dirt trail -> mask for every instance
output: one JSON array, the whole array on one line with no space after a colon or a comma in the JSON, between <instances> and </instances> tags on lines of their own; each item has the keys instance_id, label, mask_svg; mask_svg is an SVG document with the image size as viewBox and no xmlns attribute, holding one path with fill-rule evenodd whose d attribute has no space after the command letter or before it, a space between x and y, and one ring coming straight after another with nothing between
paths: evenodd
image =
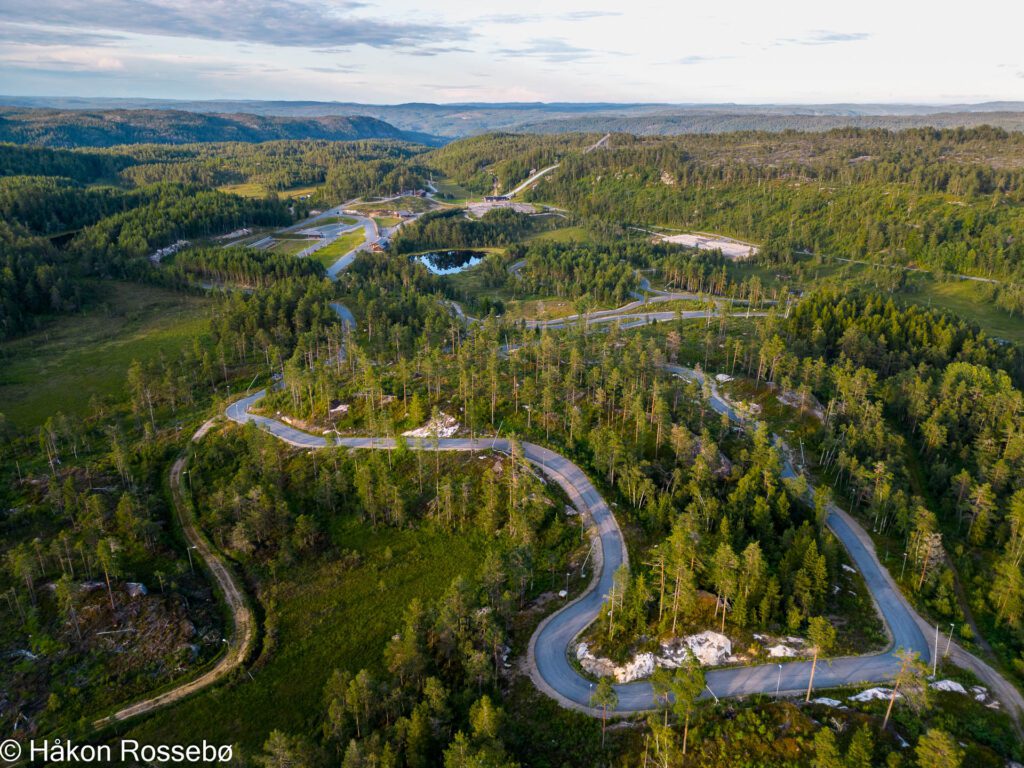
<instances>
[{"instance_id":1,"label":"dirt trail","mask_svg":"<svg viewBox=\"0 0 1024 768\"><path fill-rule=\"evenodd\" d=\"M215 552L197 528L193 514L183 499L182 476L187 460L188 448L173 464L170 475L170 483L176 515L188 545L193 548L212 576L218 591L232 612L233 628L226 652L212 668L203 674L172 689L129 705L110 715L95 721L93 725L98 729L136 716L178 701L222 679L243 663L251 651L255 638L255 621L242 589L222 557ZM210 419L201 426L192 437L192 442L197 442L211 429L214 419Z\"/></svg>"}]
</instances>

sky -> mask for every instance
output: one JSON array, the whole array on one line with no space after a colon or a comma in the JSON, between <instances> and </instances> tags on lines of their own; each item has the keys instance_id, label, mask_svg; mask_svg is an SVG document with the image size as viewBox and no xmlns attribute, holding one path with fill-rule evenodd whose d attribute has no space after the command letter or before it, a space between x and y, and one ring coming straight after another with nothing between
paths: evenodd
<instances>
[{"instance_id":1,"label":"sky","mask_svg":"<svg viewBox=\"0 0 1024 768\"><path fill-rule=\"evenodd\" d=\"M863 0L859 2L734 0L730 3L683 0L510 0L506 2L380 0L0 0L0 93L9 95L350 101L377 104L417 101L443 102L574 101L689 103L967 103L994 100L1024 100L1024 48L1018 40L1024 21L1024 4L1018 0L976 0L968 4L939 0Z\"/></svg>"}]
</instances>

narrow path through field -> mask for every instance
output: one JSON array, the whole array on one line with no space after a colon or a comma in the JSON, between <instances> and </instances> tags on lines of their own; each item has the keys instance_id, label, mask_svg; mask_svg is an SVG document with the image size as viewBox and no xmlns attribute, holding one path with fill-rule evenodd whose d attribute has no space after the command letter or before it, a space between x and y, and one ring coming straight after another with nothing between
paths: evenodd
<instances>
[{"instance_id":1,"label":"narrow path through field","mask_svg":"<svg viewBox=\"0 0 1024 768\"><path fill-rule=\"evenodd\" d=\"M255 621L242 588L221 555L217 553L198 529L192 508L184 502L182 480L189 450L188 446L174 463L170 473L170 485L176 515L187 544L204 564L231 613L232 625L230 640L226 640L226 651L211 669L199 676L167 691L129 705L110 715L95 721L94 727L99 728L143 714L175 702L224 678L248 657L255 639ZM198 442L209 430L214 420L210 419L193 434L192 442Z\"/></svg>"}]
</instances>

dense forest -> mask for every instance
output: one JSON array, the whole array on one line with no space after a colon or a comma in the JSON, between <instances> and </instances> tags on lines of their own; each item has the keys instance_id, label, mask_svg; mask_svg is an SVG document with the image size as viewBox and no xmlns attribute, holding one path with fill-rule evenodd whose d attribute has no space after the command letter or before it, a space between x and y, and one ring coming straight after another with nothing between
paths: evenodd
<instances>
[{"instance_id":1,"label":"dense forest","mask_svg":"<svg viewBox=\"0 0 1024 768\"><path fill-rule=\"evenodd\" d=\"M286 225L309 209L311 201L280 202L272 192L306 184L314 188L315 204L332 204L362 194L388 195L423 186L422 172L415 159L425 147L388 139L342 142L314 141L275 141L263 143L192 143L179 145L137 144L99 151L49 149L0 144L0 215L3 219L0 260L4 268L0 280L0 333L6 337L34 328L40 316L79 310L90 293L81 282L88 276L116 276L152 282L167 282L172 276L156 271L147 259L159 249L181 240L207 241L241 227ZM268 195L243 198L214 189L229 184L259 185Z\"/></svg>"},{"instance_id":2,"label":"dense forest","mask_svg":"<svg viewBox=\"0 0 1024 768\"><path fill-rule=\"evenodd\" d=\"M392 248L398 254L414 253L436 249L464 248L509 245L537 227L537 221L526 215L507 208L492 210L478 220L468 218L458 209L444 210L428 213L409 226L403 228L393 237Z\"/></svg>"},{"instance_id":3,"label":"dense forest","mask_svg":"<svg viewBox=\"0 0 1024 768\"><path fill-rule=\"evenodd\" d=\"M392 193L421 186L420 180L407 162L424 150L422 146L391 140L362 140L345 142L315 141L273 141L256 144L238 142L222 143L199 143L175 146L157 145L138 145L116 149L130 155L136 163L121 172L122 177L136 184L170 181L216 186L237 183L256 183L268 190L283 190L293 187L327 184L323 194L330 200L344 200L361 195Z\"/></svg>"},{"instance_id":4,"label":"dense forest","mask_svg":"<svg viewBox=\"0 0 1024 768\"><path fill-rule=\"evenodd\" d=\"M582 215L638 225L662 225L720 232L754 240L781 254L803 251L994 277L1018 276L1024 262L1021 202L1020 135L985 127L942 131L926 129L898 132L842 129L821 133L753 133L655 138L613 137L609 146L585 154L567 153L559 170L539 183L530 194L538 199L553 201ZM426 160L481 192L514 146L508 138L498 134L460 142L428 155ZM536 144L554 158L553 137L541 137ZM526 178L521 166L510 180Z\"/></svg>"},{"instance_id":5,"label":"dense forest","mask_svg":"<svg viewBox=\"0 0 1024 768\"><path fill-rule=\"evenodd\" d=\"M284 139L323 139L335 141L368 139L421 140L428 137L404 132L383 121L364 116L339 116L306 118L259 116L248 114L203 114L173 110L125 110L91 111L5 108L0 108L0 141L54 147L108 147L125 144L147 143L180 144L231 141L259 142Z\"/></svg>"},{"instance_id":6,"label":"dense forest","mask_svg":"<svg viewBox=\"0 0 1024 768\"><path fill-rule=\"evenodd\" d=\"M506 193L530 175L530 171L548 166L596 139L578 135L562 136L530 136L515 134L498 133L463 140L432 152L424 157L424 162L446 176L455 178L468 189L479 194Z\"/></svg>"},{"instance_id":7,"label":"dense forest","mask_svg":"<svg viewBox=\"0 0 1024 768\"><path fill-rule=\"evenodd\" d=\"M124 734L164 740L212 730L235 741L241 764L302 767L647 765L994 766L1024 758L1010 713L970 688L980 680L939 658L936 671L966 691L929 689L922 666L908 655L898 684L876 701L851 701L845 688L819 700L710 699L702 667L689 660L651 675L660 711L611 723L558 707L528 679L529 641L539 623L585 590L593 570L586 515L523 452L524 442L550 448L581 468L613 511L629 554L597 619L580 636L591 654L618 665L708 631L732 641L729 664L773 663L769 642L787 641L808 661L881 650L888 641L863 578L826 522L831 501L850 512L913 607L1015 685L1024 678L1024 352L970 320L914 301L904 266L1016 279L1021 275L1022 136L991 128L973 129L639 137L486 135L430 151L399 136L352 141L150 141L88 152L0 144L0 334L35 344L64 312L103 328L90 294L109 280L154 284L172 298L202 300L205 315L189 318L180 348L124 363L123 384L72 415L57 401L37 423L0 421L1 650L13 660L0 674L0 723L34 736L63 730L88 739L91 720L132 698L198 674L219 658L231 632L199 559L181 535L183 509L242 584L259 623L258 642L242 668L216 687L124 727ZM292 256L313 236L280 231L312 210L444 183L490 195L557 161L560 167L523 194L552 206L536 215L499 207L476 219L464 207L427 200L413 220L373 212L390 246L362 249L333 277L318 259ZM221 417L230 402L266 388L253 410L310 436L394 437L394 451L307 450ZM764 245L747 263L657 240L650 227L719 231ZM414 253L486 248L482 263L456 275L433 275ZM430 451L434 424L451 424L456 436L507 439L507 450ZM582 666L595 712L615 709L613 679ZM614 309L589 326L594 308L662 306L658 322L621 322ZM977 288L1009 308L1015 289L992 283ZM804 251L872 262L835 268ZM323 227L364 226L330 210ZM89 342L104 355L119 345L100 332ZM88 114L60 130L93 131ZM308 186L308 200L274 194ZM252 184L247 198L217 188Z\"/></svg>"}]
</instances>

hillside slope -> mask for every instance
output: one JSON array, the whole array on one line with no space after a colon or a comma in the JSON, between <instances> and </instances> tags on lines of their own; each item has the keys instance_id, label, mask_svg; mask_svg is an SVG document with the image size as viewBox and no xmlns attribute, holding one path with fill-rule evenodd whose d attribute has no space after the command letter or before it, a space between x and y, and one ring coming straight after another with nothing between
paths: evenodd
<instances>
[{"instance_id":1,"label":"hillside slope","mask_svg":"<svg viewBox=\"0 0 1024 768\"><path fill-rule=\"evenodd\" d=\"M107 147L121 144L142 143L176 144L231 141L254 142L287 139L315 139L338 140L385 139L437 143L432 137L403 131L386 122L366 116L283 117L246 114L202 114L177 110L71 110L0 108L0 141L56 147Z\"/></svg>"}]
</instances>

